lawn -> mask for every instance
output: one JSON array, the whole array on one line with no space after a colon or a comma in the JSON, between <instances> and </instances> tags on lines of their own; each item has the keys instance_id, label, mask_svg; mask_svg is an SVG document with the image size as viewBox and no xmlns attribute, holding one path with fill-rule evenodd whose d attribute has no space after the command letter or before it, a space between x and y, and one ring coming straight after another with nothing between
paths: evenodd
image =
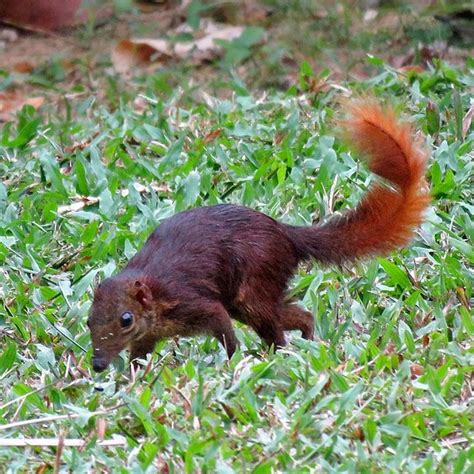
<instances>
[{"instance_id":1,"label":"lawn","mask_svg":"<svg viewBox=\"0 0 474 474\"><path fill-rule=\"evenodd\" d=\"M473 114L474 60L433 59L419 68L394 68L383 54L361 54L356 66L365 74L337 74L299 57L293 74L276 68L269 40L264 45L232 43L201 78L192 67L178 63L126 79L112 70L106 57L91 74L86 63L77 62L75 78L66 77L64 64L57 58L21 77L7 69L0 72L0 91L16 86L49 98L39 110L27 105L0 128L0 448L1 472L265 473L286 472L474 472L472 265L473 261ZM137 374L130 375L126 353L101 375L92 373L90 336L86 324L94 284L118 271L136 253L155 226L178 211L207 204L236 203L251 207L289 224L308 225L357 203L373 178L340 137L334 121L345 116L340 98L369 92L391 104L421 132L432 152L427 175L434 201L411 246L396 253L346 268L301 267L293 280L292 292L315 317L316 341L304 341L298 333L288 334L289 346L276 352L265 347L249 328L235 324L241 347L230 361L215 339L200 337L162 341ZM36 440L53 446L20 447L22 438ZM344 47L362 49L367 36L359 36ZM279 30L278 44L297 47ZM331 50L319 41L314 52ZM80 447L66 446L74 440L86 440Z\"/></svg>"}]
</instances>

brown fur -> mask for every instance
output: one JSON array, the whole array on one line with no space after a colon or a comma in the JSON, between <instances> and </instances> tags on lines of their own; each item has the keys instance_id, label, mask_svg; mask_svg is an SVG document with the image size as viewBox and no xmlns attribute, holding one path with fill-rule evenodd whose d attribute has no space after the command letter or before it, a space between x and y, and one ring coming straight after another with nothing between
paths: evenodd
<instances>
[{"instance_id":1,"label":"brown fur","mask_svg":"<svg viewBox=\"0 0 474 474\"><path fill-rule=\"evenodd\" d=\"M359 205L341 216L332 218L326 224L307 227L295 227L282 224L259 212L239 206L226 205L198 208L178 214L167 220L154 231L140 251L117 276L107 279L96 289L89 322L94 350L93 366L97 370L104 370L112 358L129 345L132 359L143 356L152 351L157 340L176 335L210 334L217 338L226 349L230 358L238 344L232 326L231 317L252 327L266 343L282 347L285 343L284 330L299 329L307 340L313 338L314 324L312 314L286 299L287 284L300 261L314 259L325 264L339 264L374 255L385 254L408 243L429 202L424 175L428 154L413 137L410 125L398 123L392 110L384 110L372 100L351 104L348 118L344 123L348 137L358 150L366 156L370 170L391 183L392 187L381 184L373 185ZM125 311L133 313L133 324L123 330L120 325L120 317Z\"/></svg>"}]
</instances>

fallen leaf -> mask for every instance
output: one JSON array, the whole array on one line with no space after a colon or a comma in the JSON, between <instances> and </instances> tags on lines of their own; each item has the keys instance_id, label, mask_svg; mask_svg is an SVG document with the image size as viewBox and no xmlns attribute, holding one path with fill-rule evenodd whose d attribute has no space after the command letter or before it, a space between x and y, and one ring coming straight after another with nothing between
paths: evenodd
<instances>
[{"instance_id":1,"label":"fallen leaf","mask_svg":"<svg viewBox=\"0 0 474 474\"><path fill-rule=\"evenodd\" d=\"M104 439L106 431L106 421L104 418L100 417L97 419L96 426L97 438L102 441Z\"/></svg>"},{"instance_id":2,"label":"fallen leaf","mask_svg":"<svg viewBox=\"0 0 474 474\"><path fill-rule=\"evenodd\" d=\"M259 24L269 17L271 11L268 7L252 1L249 2L247 1L243 10L244 16L243 20L248 24Z\"/></svg>"},{"instance_id":3,"label":"fallen leaf","mask_svg":"<svg viewBox=\"0 0 474 474\"><path fill-rule=\"evenodd\" d=\"M385 346L384 354L391 354L395 352L396 348L395 344L391 341L390 340L387 344L386 348Z\"/></svg>"},{"instance_id":4,"label":"fallen leaf","mask_svg":"<svg viewBox=\"0 0 474 474\"><path fill-rule=\"evenodd\" d=\"M311 92L316 93L317 93L327 88L328 86L326 79L322 79L315 77L308 79L308 87Z\"/></svg>"},{"instance_id":5,"label":"fallen leaf","mask_svg":"<svg viewBox=\"0 0 474 474\"><path fill-rule=\"evenodd\" d=\"M73 168L72 162L69 162L66 166L62 167L61 166L60 172L62 175L67 176L70 174Z\"/></svg>"},{"instance_id":6,"label":"fallen leaf","mask_svg":"<svg viewBox=\"0 0 474 474\"><path fill-rule=\"evenodd\" d=\"M233 24L244 23L248 25L253 25L260 24L270 16L272 10L267 5L263 5L253 0L241 0L238 2L224 2L216 3L215 6L210 13L215 20Z\"/></svg>"},{"instance_id":7,"label":"fallen leaf","mask_svg":"<svg viewBox=\"0 0 474 474\"><path fill-rule=\"evenodd\" d=\"M284 139L287 135L285 132L280 131L276 133L274 139L274 144L277 145L281 144Z\"/></svg>"},{"instance_id":8,"label":"fallen leaf","mask_svg":"<svg viewBox=\"0 0 474 474\"><path fill-rule=\"evenodd\" d=\"M35 472L37 474L44 474L49 470L51 469L51 465L46 463L43 463L39 465Z\"/></svg>"},{"instance_id":9,"label":"fallen leaf","mask_svg":"<svg viewBox=\"0 0 474 474\"><path fill-rule=\"evenodd\" d=\"M205 144L207 144L219 137L222 133L222 129L217 129L215 130L210 132L205 136L203 140Z\"/></svg>"},{"instance_id":10,"label":"fallen leaf","mask_svg":"<svg viewBox=\"0 0 474 474\"><path fill-rule=\"evenodd\" d=\"M121 40L112 50L112 62L116 71L120 73L125 73L137 66L144 66L155 62L168 60L173 58L190 60L195 63L199 63L210 60L218 56L222 49L214 40L231 40L239 37L244 30L243 26L235 26L206 21L198 32L200 36L188 42L175 42L165 39L138 38ZM181 26L171 32L171 36L178 34L192 32L186 27Z\"/></svg>"},{"instance_id":11,"label":"fallen leaf","mask_svg":"<svg viewBox=\"0 0 474 474\"><path fill-rule=\"evenodd\" d=\"M15 113L22 109L26 105L30 105L37 109L43 104L45 99L42 97L24 97L21 93L14 91L9 92L0 92L0 121L5 121L10 120L14 117Z\"/></svg>"},{"instance_id":12,"label":"fallen leaf","mask_svg":"<svg viewBox=\"0 0 474 474\"><path fill-rule=\"evenodd\" d=\"M466 296L465 288L459 287L457 288L456 289L456 293L461 304L468 310L470 310L470 304L468 299ZM470 110L474 110L472 106Z\"/></svg>"},{"instance_id":13,"label":"fallen leaf","mask_svg":"<svg viewBox=\"0 0 474 474\"><path fill-rule=\"evenodd\" d=\"M446 42L440 41L436 41L429 46L424 46L416 50L412 47L406 54L394 57L390 62L392 66L401 71L406 71L422 72L428 65L432 64L434 58L443 58L446 51L447 46ZM419 63L415 65L415 61Z\"/></svg>"},{"instance_id":14,"label":"fallen leaf","mask_svg":"<svg viewBox=\"0 0 474 474\"><path fill-rule=\"evenodd\" d=\"M361 325L354 321L353 322L353 326L357 333L358 332L360 334L365 334L366 332L365 328Z\"/></svg>"},{"instance_id":15,"label":"fallen leaf","mask_svg":"<svg viewBox=\"0 0 474 474\"><path fill-rule=\"evenodd\" d=\"M424 72L424 68L420 65L407 65L399 68L398 67L398 71L402 73L413 72L418 74Z\"/></svg>"},{"instance_id":16,"label":"fallen leaf","mask_svg":"<svg viewBox=\"0 0 474 474\"><path fill-rule=\"evenodd\" d=\"M365 435L361 427L356 427L353 431L352 433L353 437L361 441L364 441L365 439Z\"/></svg>"},{"instance_id":17,"label":"fallen leaf","mask_svg":"<svg viewBox=\"0 0 474 474\"><path fill-rule=\"evenodd\" d=\"M462 133L463 139L465 139L469 130L470 130L471 125L474 114L474 103L472 103L468 111L463 119Z\"/></svg>"},{"instance_id":18,"label":"fallen leaf","mask_svg":"<svg viewBox=\"0 0 474 474\"><path fill-rule=\"evenodd\" d=\"M378 15L378 11L374 9L367 9L364 14L363 18L364 22L368 22L366 23L373 21Z\"/></svg>"},{"instance_id":19,"label":"fallen leaf","mask_svg":"<svg viewBox=\"0 0 474 474\"><path fill-rule=\"evenodd\" d=\"M136 191L141 194L147 192L151 189L156 192L159 193L167 193L171 192L171 188L167 185L166 184L160 185L153 183L147 186L142 185L144 184L138 183L133 183L133 186ZM122 197L125 197L129 195L129 190L127 189L122 189L120 192Z\"/></svg>"},{"instance_id":20,"label":"fallen leaf","mask_svg":"<svg viewBox=\"0 0 474 474\"><path fill-rule=\"evenodd\" d=\"M70 204L61 206L58 207L58 214L67 214L72 212L76 212L82 209L87 206L95 204L99 202L99 197L80 197L79 200Z\"/></svg>"},{"instance_id":21,"label":"fallen leaf","mask_svg":"<svg viewBox=\"0 0 474 474\"><path fill-rule=\"evenodd\" d=\"M141 113L149 107L149 103L145 98L141 96L138 96L134 99L133 104L133 109L137 112Z\"/></svg>"},{"instance_id":22,"label":"fallen leaf","mask_svg":"<svg viewBox=\"0 0 474 474\"><path fill-rule=\"evenodd\" d=\"M148 13L152 12L161 7L160 3L147 1L140 0L136 0L135 3L136 8L142 13Z\"/></svg>"},{"instance_id":23,"label":"fallen leaf","mask_svg":"<svg viewBox=\"0 0 474 474\"><path fill-rule=\"evenodd\" d=\"M410 365L411 378L414 379L422 375L424 371L424 367L419 364L414 363Z\"/></svg>"},{"instance_id":24,"label":"fallen leaf","mask_svg":"<svg viewBox=\"0 0 474 474\"><path fill-rule=\"evenodd\" d=\"M34 69L34 67L30 62L26 61L21 61L13 65L13 67L14 71L19 73L26 74L31 73Z\"/></svg>"},{"instance_id":25,"label":"fallen leaf","mask_svg":"<svg viewBox=\"0 0 474 474\"><path fill-rule=\"evenodd\" d=\"M64 148L64 152L67 153L72 153L76 151L77 150L83 150L88 146L89 146L93 139L97 137L98 136L98 132L96 132L89 138L79 142L75 142L71 145L65 146Z\"/></svg>"}]
</instances>

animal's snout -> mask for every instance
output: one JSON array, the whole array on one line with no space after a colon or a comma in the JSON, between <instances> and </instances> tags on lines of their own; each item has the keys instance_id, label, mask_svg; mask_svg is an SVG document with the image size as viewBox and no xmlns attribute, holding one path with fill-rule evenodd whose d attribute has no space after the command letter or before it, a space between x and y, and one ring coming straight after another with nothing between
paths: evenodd
<instances>
[{"instance_id":1,"label":"animal's snout","mask_svg":"<svg viewBox=\"0 0 474 474\"><path fill-rule=\"evenodd\" d=\"M94 371L99 372L101 372L105 370L106 369L108 365L108 361L104 358L98 357L94 357L92 361L92 363Z\"/></svg>"}]
</instances>

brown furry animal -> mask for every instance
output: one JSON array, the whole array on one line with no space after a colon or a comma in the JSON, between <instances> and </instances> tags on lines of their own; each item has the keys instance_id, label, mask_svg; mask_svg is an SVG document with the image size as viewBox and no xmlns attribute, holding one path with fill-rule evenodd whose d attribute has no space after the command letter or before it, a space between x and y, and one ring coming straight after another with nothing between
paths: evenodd
<instances>
[{"instance_id":1,"label":"brown furry animal","mask_svg":"<svg viewBox=\"0 0 474 474\"><path fill-rule=\"evenodd\" d=\"M299 262L312 258L324 264L340 264L375 255L385 254L408 243L430 200L424 177L428 155L413 137L410 126L397 121L393 111L383 109L372 100L351 104L349 117L344 123L348 137L367 158L370 170L390 182L391 186L375 184L356 208L321 225L298 227L283 224L257 211L234 205L222 205L198 208L177 214L163 222L150 236L144 246L119 274L102 282L96 290L89 321L94 351L93 368L101 372L121 350L129 346L132 360L152 352L157 341L163 338L178 335L210 334L219 339L230 358L238 345L230 318L251 326L268 345L285 346L284 331L298 329L306 339L312 339L314 322L312 314L286 299L287 285Z\"/></svg>"}]
</instances>

